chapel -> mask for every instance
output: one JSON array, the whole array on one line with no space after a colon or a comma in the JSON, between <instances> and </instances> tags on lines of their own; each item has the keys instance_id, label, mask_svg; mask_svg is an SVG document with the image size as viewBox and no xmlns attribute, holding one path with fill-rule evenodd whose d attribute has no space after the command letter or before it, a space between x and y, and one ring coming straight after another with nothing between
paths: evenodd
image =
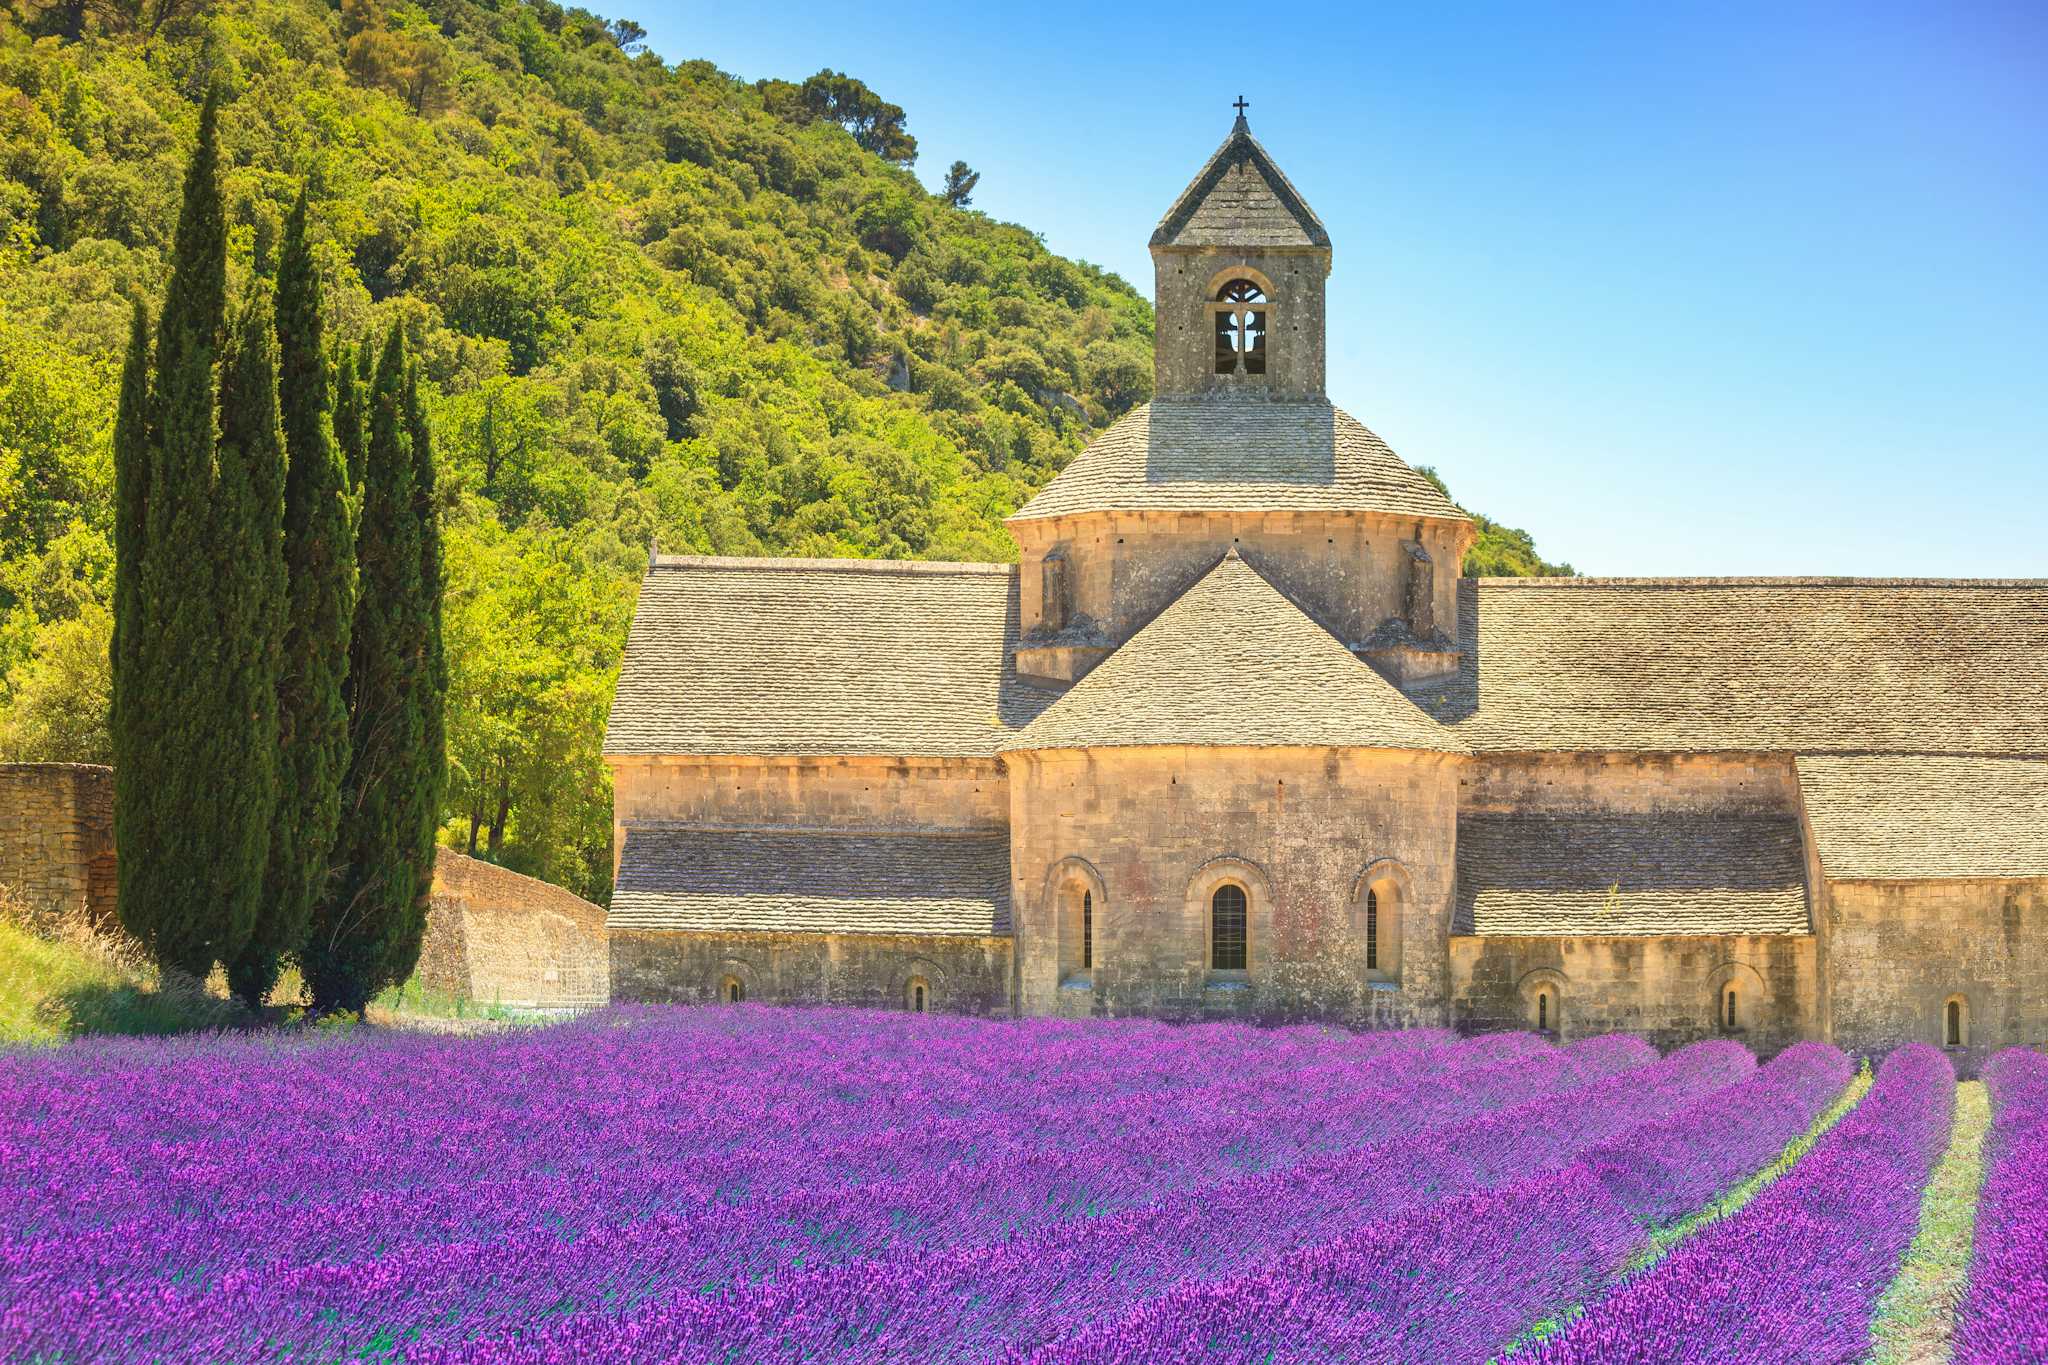
<instances>
[{"instance_id":1,"label":"chapel","mask_svg":"<svg viewBox=\"0 0 2048 1365\"><path fill-rule=\"evenodd\" d=\"M614 1000L833 1003L980 1014L1325 1020L1361 1027L1535 1028L1565 1038L1620 1029L1666 1045L1724 1033L1766 1052L1803 1038L1872 1050L1920 1039L1975 1056L2048 1038L2048 581L1812 578L1460 579L1474 522L1325 391L1329 232L1238 113L1236 125L1155 228L1156 396L1112 425L1009 519L1016 564L650 557L608 725L617 883L607 920Z\"/></svg>"}]
</instances>

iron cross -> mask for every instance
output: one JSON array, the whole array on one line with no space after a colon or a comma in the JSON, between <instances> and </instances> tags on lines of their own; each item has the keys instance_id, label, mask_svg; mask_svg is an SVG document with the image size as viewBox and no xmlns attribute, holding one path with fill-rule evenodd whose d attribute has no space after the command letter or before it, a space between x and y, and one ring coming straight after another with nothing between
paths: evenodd
<instances>
[{"instance_id":1,"label":"iron cross","mask_svg":"<svg viewBox=\"0 0 2048 1365\"><path fill-rule=\"evenodd\" d=\"M1243 117L1244 111L1248 106L1248 102L1240 94L1233 107L1237 110L1239 118Z\"/></svg>"}]
</instances>

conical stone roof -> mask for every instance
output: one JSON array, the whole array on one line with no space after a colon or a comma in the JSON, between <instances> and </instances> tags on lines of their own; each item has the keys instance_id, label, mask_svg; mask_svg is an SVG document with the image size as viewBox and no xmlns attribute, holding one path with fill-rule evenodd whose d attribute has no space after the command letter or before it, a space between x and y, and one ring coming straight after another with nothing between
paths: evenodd
<instances>
[{"instance_id":1,"label":"conical stone roof","mask_svg":"<svg viewBox=\"0 0 2048 1365\"><path fill-rule=\"evenodd\" d=\"M1353 747L1464 753L1463 745L1292 603L1232 549L1218 565L1002 747L1011 750L1188 745L1219 747Z\"/></svg>"}]
</instances>

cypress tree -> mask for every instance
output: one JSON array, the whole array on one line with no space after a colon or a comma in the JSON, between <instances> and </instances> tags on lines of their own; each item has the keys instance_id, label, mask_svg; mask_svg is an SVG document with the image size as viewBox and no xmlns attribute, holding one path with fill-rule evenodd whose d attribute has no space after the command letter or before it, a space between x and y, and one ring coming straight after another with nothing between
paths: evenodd
<instances>
[{"instance_id":1,"label":"cypress tree","mask_svg":"<svg viewBox=\"0 0 2048 1365\"><path fill-rule=\"evenodd\" d=\"M213 901L213 833L204 823L211 791L231 775L212 771L207 733L220 670L213 587L212 486L216 439L216 363L225 328L226 234L219 194L215 96L210 92L201 113L198 143L187 169L170 277L159 322L154 385L149 404L147 474L124 642L116 663L129 675L119 683L123 716L116 738L118 912L124 924L164 967L198 975L239 951L233 909Z\"/></svg>"},{"instance_id":2,"label":"cypress tree","mask_svg":"<svg viewBox=\"0 0 2048 1365\"><path fill-rule=\"evenodd\" d=\"M252 1006L259 1005L275 981L283 956L298 952L310 929L313 906L329 872L349 755L348 721L344 693L354 601L355 555L345 455L329 426L327 356L323 350L319 276L305 234L305 199L302 193L287 222L277 278L276 324L286 473L283 516L284 623L277 692L278 788L262 901L251 942L227 973L235 993ZM353 405L353 382L345 375L340 388Z\"/></svg>"},{"instance_id":3,"label":"cypress tree","mask_svg":"<svg viewBox=\"0 0 2048 1365\"><path fill-rule=\"evenodd\" d=\"M253 287L241 310L221 371L220 428L214 492L213 589L218 672L210 704L214 722L206 734L213 780L205 800L186 817L211 846L212 898L224 928L222 961L232 968L241 961L256 929L265 897L265 873L279 790L278 698L285 592L283 548L284 444L279 415L272 312L264 292Z\"/></svg>"},{"instance_id":4,"label":"cypress tree","mask_svg":"<svg viewBox=\"0 0 2048 1365\"><path fill-rule=\"evenodd\" d=\"M365 455L357 534L358 591L350 645L349 714L350 757L335 852L339 872L315 907L313 927L300 959L317 1008L356 1011L415 956L426 913L419 876L420 756L425 736L418 695L427 672L418 511L405 401L405 357L402 332L394 325L384 344L364 403Z\"/></svg>"},{"instance_id":5,"label":"cypress tree","mask_svg":"<svg viewBox=\"0 0 2048 1365\"><path fill-rule=\"evenodd\" d=\"M337 349L332 360L333 394L333 421L335 440L344 462L352 519L363 482L366 438L362 408L364 394L353 359L345 346Z\"/></svg>"},{"instance_id":6,"label":"cypress tree","mask_svg":"<svg viewBox=\"0 0 2048 1365\"><path fill-rule=\"evenodd\" d=\"M388 979L396 983L410 976L416 964L425 926L425 909L430 899L447 771L444 709L448 683L442 624L443 571L437 485L431 442L418 390L418 367L407 368L403 396L403 416L413 464L413 511L418 523L419 593L416 627L421 667L409 704L419 717L420 740L408 786L415 807L413 815L417 919L393 940L386 968Z\"/></svg>"},{"instance_id":7,"label":"cypress tree","mask_svg":"<svg viewBox=\"0 0 2048 1365\"><path fill-rule=\"evenodd\" d=\"M114 802L115 845L131 852L117 864L117 876L126 884L129 872L150 865L154 838L147 820L150 804L145 797L154 784L150 761L155 751L149 726L152 710L138 704L149 634L141 606L154 432L150 418L150 343L147 311L139 298L134 304L129 343L123 370L112 441L115 484L115 570L110 731L117 760ZM117 905L129 905L129 887L122 886Z\"/></svg>"}]
</instances>

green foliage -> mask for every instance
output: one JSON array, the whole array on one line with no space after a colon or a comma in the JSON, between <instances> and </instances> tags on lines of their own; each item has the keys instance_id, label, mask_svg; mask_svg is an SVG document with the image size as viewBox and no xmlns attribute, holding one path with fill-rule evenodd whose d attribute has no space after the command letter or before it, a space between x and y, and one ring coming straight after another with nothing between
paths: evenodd
<instances>
[{"instance_id":1,"label":"green foliage","mask_svg":"<svg viewBox=\"0 0 2048 1365\"><path fill-rule=\"evenodd\" d=\"M952 206L909 174L908 116L850 77L746 84L701 63L630 54L636 32L542 0L230 0L152 22L170 0L115 18L0 26L0 688L12 707L88 601L111 607L116 513L109 429L133 299L160 296L169 269L180 169L196 141L198 95L218 83L223 231L235 275L281 272L287 220L302 186L329 344L351 350L400 323L416 360L446 526L451 838L478 820L485 855L605 900L609 885L609 785L598 756L604 708L649 539L669 551L1008 560L1015 550L1000 522L1110 421L1150 395L1152 318L1148 302L1115 275L1052 255L1030 230ZM336 440L356 483L363 478L362 414L336 380ZM529 672L558 710L506 699L506 680ZM573 620L544 619L549 598L581 604ZM20 411L46 436L11 438ZM36 489L18 523L10 487Z\"/></svg>"},{"instance_id":2,"label":"green foliage","mask_svg":"<svg viewBox=\"0 0 2048 1365\"><path fill-rule=\"evenodd\" d=\"M948 169L943 184L940 197L951 207L958 209L970 206L972 201L971 196L980 179L980 173L972 170L964 160L955 160Z\"/></svg>"},{"instance_id":3,"label":"green foliage","mask_svg":"<svg viewBox=\"0 0 2048 1365\"><path fill-rule=\"evenodd\" d=\"M1461 574L1468 577L1518 577L1575 576L1570 564L1545 562L1536 551L1533 539L1527 532L1500 524L1480 514L1469 512L1480 533L1462 563ZM1449 490L1434 468L1420 466L1417 470L1449 498Z\"/></svg>"},{"instance_id":4,"label":"green foliage","mask_svg":"<svg viewBox=\"0 0 2048 1365\"><path fill-rule=\"evenodd\" d=\"M283 510L284 623L277 677L278 784L261 905L249 944L227 973L236 995L252 1006L260 1004L277 979L283 957L297 950L309 931L313 905L328 876L350 748L344 685L354 604L355 564L347 469L331 430L318 272L307 240L303 197L287 222L277 281L276 323L286 476Z\"/></svg>"},{"instance_id":5,"label":"green foliage","mask_svg":"<svg viewBox=\"0 0 2048 1365\"><path fill-rule=\"evenodd\" d=\"M350 756L334 853L335 874L314 906L312 930L299 959L316 1008L358 1013L375 992L410 975L423 933L432 871L432 838L438 819L441 756L424 754L426 745L439 728L438 653L438 602L428 598L439 571L423 562L423 526L431 524L431 487L422 489L415 460L408 364L402 330L394 324L386 336L367 394L365 475L356 544L358 587L350 643L348 684Z\"/></svg>"}]
</instances>

